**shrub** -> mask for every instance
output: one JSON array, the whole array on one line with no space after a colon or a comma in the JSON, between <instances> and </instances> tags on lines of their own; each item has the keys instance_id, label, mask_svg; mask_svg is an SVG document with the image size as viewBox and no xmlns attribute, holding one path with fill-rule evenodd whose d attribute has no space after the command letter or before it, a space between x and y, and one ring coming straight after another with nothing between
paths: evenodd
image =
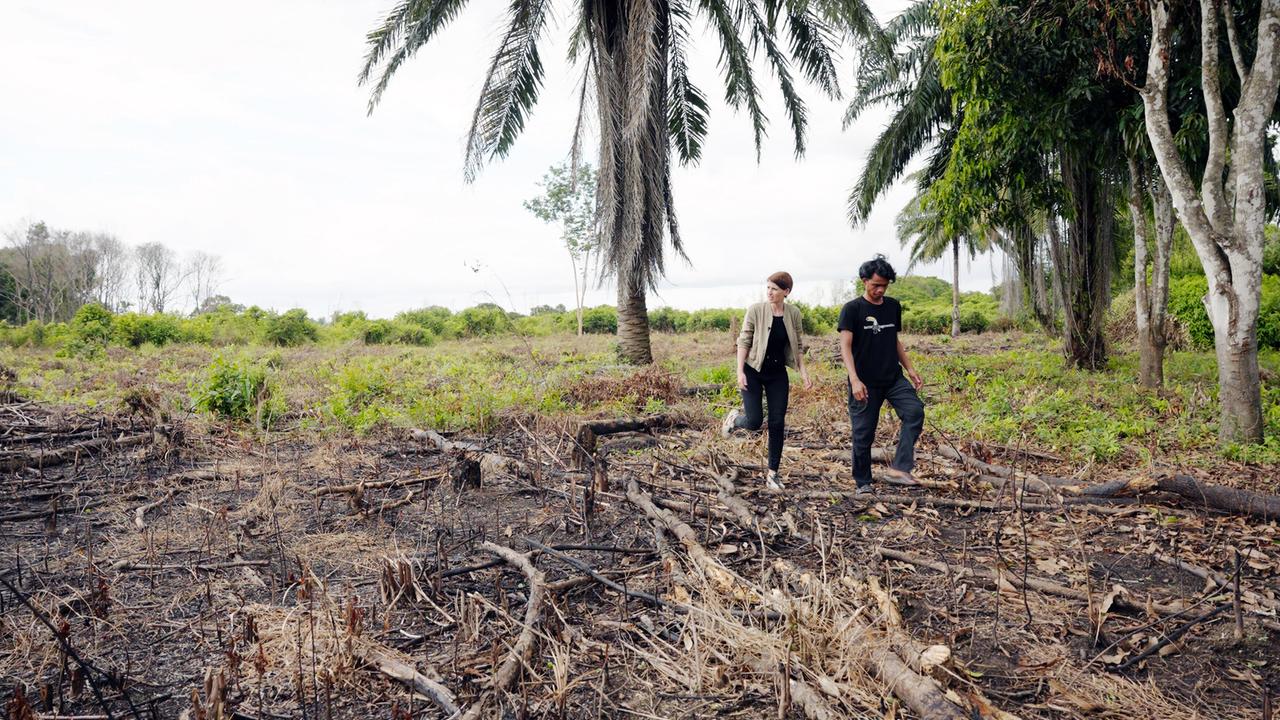
<instances>
[{"instance_id":1,"label":"shrub","mask_svg":"<svg viewBox=\"0 0 1280 720\"><path fill-rule=\"evenodd\" d=\"M697 331L710 330L725 331L729 330L735 318L740 319L742 314L742 310L725 308L707 309L694 311L690 313L687 327L689 331Z\"/></svg>"},{"instance_id":2,"label":"shrub","mask_svg":"<svg viewBox=\"0 0 1280 720\"><path fill-rule=\"evenodd\" d=\"M678 333L687 331L690 318L689 312L668 307L660 307L649 312L649 322L651 331L660 332Z\"/></svg>"},{"instance_id":3,"label":"shrub","mask_svg":"<svg viewBox=\"0 0 1280 720\"><path fill-rule=\"evenodd\" d=\"M116 316L114 323L114 333L116 340L122 344L135 348L147 343L160 346L183 339L183 322L175 316L163 314L150 314L126 313ZM189 320L194 335L212 338L212 333L202 324Z\"/></svg>"},{"instance_id":4,"label":"shrub","mask_svg":"<svg viewBox=\"0 0 1280 720\"><path fill-rule=\"evenodd\" d=\"M90 303L83 306L77 311L70 324L70 337L65 350L68 354L93 356L102 352L112 337L112 327L113 315L109 310L97 303Z\"/></svg>"},{"instance_id":5,"label":"shrub","mask_svg":"<svg viewBox=\"0 0 1280 720\"><path fill-rule=\"evenodd\" d=\"M450 317L445 324L445 334L455 337L481 337L494 335L511 330L514 324L503 309L491 303L488 303L465 309Z\"/></svg>"},{"instance_id":6,"label":"shrub","mask_svg":"<svg viewBox=\"0 0 1280 720\"><path fill-rule=\"evenodd\" d=\"M1177 319L1182 326L1186 328L1192 347L1203 350L1213 347L1214 338L1213 329L1202 299L1207 292L1207 279L1202 275L1191 275L1171 279L1169 293L1168 312Z\"/></svg>"},{"instance_id":7,"label":"shrub","mask_svg":"<svg viewBox=\"0 0 1280 720\"><path fill-rule=\"evenodd\" d=\"M397 314L393 319L396 321L418 326L426 329L436 336L446 335L446 324L453 313L448 309L437 305L408 311Z\"/></svg>"},{"instance_id":8,"label":"shrub","mask_svg":"<svg viewBox=\"0 0 1280 720\"><path fill-rule=\"evenodd\" d=\"M318 336L318 329L315 323L308 318L305 309L295 308L288 311L267 321L265 336L268 342L275 345L287 347L298 346L306 342L314 342Z\"/></svg>"},{"instance_id":9,"label":"shrub","mask_svg":"<svg viewBox=\"0 0 1280 720\"><path fill-rule=\"evenodd\" d=\"M839 314L842 306L812 306L801 303L794 304L800 309L802 317L802 331L807 334L814 335L830 334L835 331L839 318Z\"/></svg>"},{"instance_id":10,"label":"shrub","mask_svg":"<svg viewBox=\"0 0 1280 720\"><path fill-rule=\"evenodd\" d=\"M617 332L618 323L616 309L611 306L604 305L595 307L584 309L583 322L584 333L597 334L612 334Z\"/></svg>"},{"instance_id":11,"label":"shrub","mask_svg":"<svg viewBox=\"0 0 1280 720\"><path fill-rule=\"evenodd\" d=\"M207 371L205 381L196 391L193 398L198 409L210 412L224 419L245 421L252 420L258 427L265 427L276 417L282 413L283 403L272 381L267 367L244 360L230 361L220 356L212 362Z\"/></svg>"}]
</instances>

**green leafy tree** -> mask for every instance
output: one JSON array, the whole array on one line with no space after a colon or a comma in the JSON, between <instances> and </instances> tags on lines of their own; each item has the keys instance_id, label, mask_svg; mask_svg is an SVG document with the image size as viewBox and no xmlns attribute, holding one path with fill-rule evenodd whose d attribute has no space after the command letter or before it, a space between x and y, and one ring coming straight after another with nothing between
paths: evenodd
<instances>
[{"instance_id":1,"label":"green leafy tree","mask_svg":"<svg viewBox=\"0 0 1280 720\"><path fill-rule=\"evenodd\" d=\"M917 263L938 260L950 251L953 266L952 293L951 336L958 337L961 332L961 323L959 279L960 258L962 246L971 259L978 253L987 250L990 246L987 233L977 221L964 231L957 231L947 227L936 208L925 206L924 194L917 194L898 215L896 223L899 243L910 250L909 269Z\"/></svg>"},{"instance_id":2,"label":"green leafy tree","mask_svg":"<svg viewBox=\"0 0 1280 720\"><path fill-rule=\"evenodd\" d=\"M590 165L584 164L575 169L565 163L551 168L540 183L544 194L526 201L523 206L545 223L559 223L561 227L561 238L569 255L573 271L578 336L583 334L583 311L592 257L599 251L599 238L595 221L597 176Z\"/></svg>"},{"instance_id":3,"label":"green leafy tree","mask_svg":"<svg viewBox=\"0 0 1280 720\"><path fill-rule=\"evenodd\" d=\"M702 17L719 46L726 102L749 118L759 154L767 125L753 61L760 52L780 86L797 154L803 153L808 111L796 88L796 69L830 98L840 95L834 58L844 34L877 39L878 27L863 0L589 0L570 5L569 61L580 64L583 76L573 148L576 161L589 110L595 107L599 146L598 219L602 262L617 283L620 356L633 363L652 361L645 295L664 274L665 245L683 257L671 182L672 153L683 164L697 163L708 127L709 106L704 93L691 79L688 64L696 16ZM544 71L540 47L553 12L549 0L510 0L506 28L484 80L467 143L464 174L471 179L487 159L506 156L538 99ZM371 111L399 68L459 15L467 0L402 0L368 36L368 50L359 81L372 84Z\"/></svg>"}]
</instances>

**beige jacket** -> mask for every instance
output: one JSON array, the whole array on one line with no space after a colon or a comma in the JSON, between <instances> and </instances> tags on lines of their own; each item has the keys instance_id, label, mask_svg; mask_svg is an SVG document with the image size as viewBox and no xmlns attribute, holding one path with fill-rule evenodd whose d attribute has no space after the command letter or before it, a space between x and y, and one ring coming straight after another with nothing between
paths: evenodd
<instances>
[{"instance_id":1,"label":"beige jacket","mask_svg":"<svg viewBox=\"0 0 1280 720\"><path fill-rule=\"evenodd\" d=\"M737 346L748 350L746 364L759 372L763 364L772 322L779 318L774 318L769 302L762 302L751 305L746 311L737 341ZM784 303L784 313L780 319L784 322L788 340L785 357L785 365L799 370L797 357L805 351L801 340L802 316L798 307Z\"/></svg>"}]
</instances>

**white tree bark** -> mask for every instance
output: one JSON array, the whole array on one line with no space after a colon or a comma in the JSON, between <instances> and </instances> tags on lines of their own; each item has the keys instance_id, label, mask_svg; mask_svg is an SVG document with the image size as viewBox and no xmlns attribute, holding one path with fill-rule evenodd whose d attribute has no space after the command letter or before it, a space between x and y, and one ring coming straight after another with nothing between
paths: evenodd
<instances>
[{"instance_id":1,"label":"white tree bark","mask_svg":"<svg viewBox=\"0 0 1280 720\"><path fill-rule=\"evenodd\" d=\"M1191 238L1207 274L1209 290L1204 302L1214 329L1219 374L1220 438L1223 442L1258 442L1263 438L1256 328L1260 299L1265 217L1263 158L1266 125L1275 102L1280 74L1280 0L1262 0L1259 16L1257 51L1248 69L1235 49L1237 72L1244 72L1241 97L1229 121L1219 84L1219 0L1201 0L1201 84L1209 135L1209 151L1198 189L1175 144L1169 118L1167 97L1171 61L1169 0L1157 0L1151 4L1153 34L1147 69L1147 80L1142 92L1147 133L1180 219ZM1235 28L1231 27L1229 39L1236 48Z\"/></svg>"}]
</instances>

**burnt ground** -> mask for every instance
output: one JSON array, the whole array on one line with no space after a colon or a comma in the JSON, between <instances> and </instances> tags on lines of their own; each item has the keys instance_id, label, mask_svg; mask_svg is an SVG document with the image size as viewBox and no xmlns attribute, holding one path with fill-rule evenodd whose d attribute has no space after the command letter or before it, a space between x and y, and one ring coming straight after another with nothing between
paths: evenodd
<instances>
[{"instance_id":1,"label":"burnt ground","mask_svg":"<svg viewBox=\"0 0 1280 720\"><path fill-rule=\"evenodd\" d=\"M1166 494L1080 504L994 490L965 465L942 456L943 437L925 436L917 475L927 487L881 486L879 499L848 498L847 440L838 410L789 429L784 492L768 492L759 484L762 438L721 439L707 418L675 418L674 427L600 437L601 472L573 470L574 425L564 420L511 416L492 436L464 438L493 456L439 448L398 432L367 440L201 433L124 418L89 416L11 399L0 408L4 470L0 495L0 701L10 718L60 717L429 718L444 716L436 703L381 670L378 659L393 658L443 687L461 709L476 708L476 717L917 717L930 714L901 701L903 681L877 671L877 659L896 652L965 717L1261 718L1264 694L1280 689L1279 532L1276 522L1216 513ZM520 568L495 561L485 541L527 554L546 579L545 603L528 630L528 655L518 647L532 584ZM1053 460L973 446L959 449L1023 471L1057 473ZM683 540L657 527L635 498L650 499L694 532ZM1236 639L1229 580L1240 551L1243 637ZM1172 558L1227 577L1227 590L1171 563ZM663 604L612 590L583 572L583 564L633 594L657 595ZM491 678L511 656L516 668L510 685L494 690ZM1189 624L1181 638L1137 663L1136 656ZM528 539L557 547L580 565L535 549ZM947 507L944 500L987 502L984 507ZM1038 580L1077 594L1026 588ZM891 443L897 427L887 420L880 439ZM884 549L906 552L911 560L885 558Z\"/></svg>"}]
</instances>

